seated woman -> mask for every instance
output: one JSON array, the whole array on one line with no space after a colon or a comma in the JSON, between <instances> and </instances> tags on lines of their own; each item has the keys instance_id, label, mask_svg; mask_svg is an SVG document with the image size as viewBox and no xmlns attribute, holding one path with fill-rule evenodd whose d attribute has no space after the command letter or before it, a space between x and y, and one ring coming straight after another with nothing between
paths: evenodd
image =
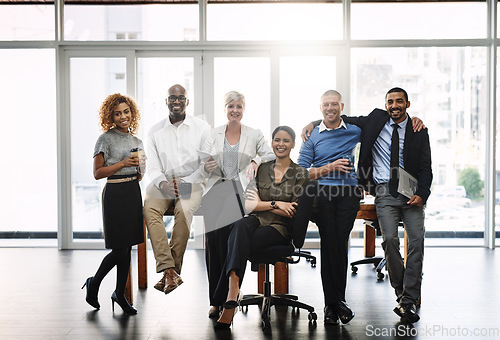
<instances>
[{"instance_id":1,"label":"seated woman","mask_svg":"<svg viewBox=\"0 0 500 340\"><path fill-rule=\"evenodd\" d=\"M240 297L240 288L246 268L246 264L250 254L273 245L287 244L291 241L292 224L298 204L297 203L305 186L309 181L308 171L294 163L290 158L290 153L295 145L295 133L289 126L278 126L272 134L272 149L276 156L276 160L261 164L258 169L254 184L248 186L246 193L247 199L245 203L247 210L253 213L232 224L228 242L228 248L223 270L214 295L214 302L224 306L222 313L215 326L216 329L230 328Z\"/></svg>"}]
</instances>

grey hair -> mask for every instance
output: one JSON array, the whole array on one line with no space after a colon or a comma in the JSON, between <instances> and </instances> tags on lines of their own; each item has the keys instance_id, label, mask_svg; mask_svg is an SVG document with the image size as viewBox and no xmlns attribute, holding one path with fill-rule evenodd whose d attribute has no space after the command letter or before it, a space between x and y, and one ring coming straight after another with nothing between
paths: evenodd
<instances>
[{"instance_id":1,"label":"grey hair","mask_svg":"<svg viewBox=\"0 0 500 340\"><path fill-rule=\"evenodd\" d=\"M236 91L231 91L227 93L226 92L224 99L224 106L226 106L230 103L234 101L241 100L243 104L243 107L245 107L245 99L244 95Z\"/></svg>"}]
</instances>

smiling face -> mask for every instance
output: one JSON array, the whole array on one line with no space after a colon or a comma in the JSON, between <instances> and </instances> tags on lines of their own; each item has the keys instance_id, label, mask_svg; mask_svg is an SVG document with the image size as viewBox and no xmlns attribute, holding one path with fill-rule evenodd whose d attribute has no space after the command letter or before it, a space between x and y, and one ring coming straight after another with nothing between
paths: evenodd
<instances>
[{"instance_id":1,"label":"smiling face","mask_svg":"<svg viewBox=\"0 0 500 340\"><path fill-rule=\"evenodd\" d=\"M227 118L229 123L235 123L240 122L243 117L243 114L245 110L244 102L241 100L234 100L227 104L225 107Z\"/></svg>"},{"instance_id":2,"label":"smiling face","mask_svg":"<svg viewBox=\"0 0 500 340\"><path fill-rule=\"evenodd\" d=\"M342 103L342 99L337 95L326 95L321 97L320 109L323 114L324 119L323 121L326 127L331 129L339 127L340 121L340 116L342 111L344 107L344 103Z\"/></svg>"},{"instance_id":3,"label":"smiling face","mask_svg":"<svg viewBox=\"0 0 500 340\"><path fill-rule=\"evenodd\" d=\"M117 130L121 132L127 133L129 129L132 119L132 115L131 110L128 104L124 103L119 103L114 109L112 114L113 122L115 125Z\"/></svg>"},{"instance_id":4,"label":"smiling face","mask_svg":"<svg viewBox=\"0 0 500 340\"><path fill-rule=\"evenodd\" d=\"M391 92L386 95L386 100L385 107L390 116L395 123L399 123L405 120L407 115L406 109L410 107L410 102L406 100L405 96L403 92Z\"/></svg>"},{"instance_id":5,"label":"smiling face","mask_svg":"<svg viewBox=\"0 0 500 340\"><path fill-rule=\"evenodd\" d=\"M179 86L172 86L168 92L168 96L166 100L167 106L170 112L169 116L172 121L179 121L185 119L185 112L186 108L189 104L189 101L186 96L186 91L183 87Z\"/></svg>"},{"instance_id":6,"label":"smiling face","mask_svg":"<svg viewBox=\"0 0 500 340\"><path fill-rule=\"evenodd\" d=\"M291 150L294 148L295 144L291 135L283 130L279 130L274 136L272 142L272 148L277 158L281 159L289 157Z\"/></svg>"}]
</instances>

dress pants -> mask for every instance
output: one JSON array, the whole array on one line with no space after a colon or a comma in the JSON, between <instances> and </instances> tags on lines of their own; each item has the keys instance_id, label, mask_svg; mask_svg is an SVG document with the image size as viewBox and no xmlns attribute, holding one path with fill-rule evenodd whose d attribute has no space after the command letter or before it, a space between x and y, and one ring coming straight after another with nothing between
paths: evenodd
<instances>
[{"instance_id":1,"label":"dress pants","mask_svg":"<svg viewBox=\"0 0 500 340\"><path fill-rule=\"evenodd\" d=\"M239 279L239 285L241 286L245 272L248 259L252 253L259 253L261 250L273 245L287 245L289 242L278 230L271 226L260 226L260 221L256 216L250 215L239 220L229 226L230 232L227 245L227 254L212 301L213 305L217 306L221 306L226 300L229 287L229 273L234 270Z\"/></svg>"},{"instance_id":2,"label":"dress pants","mask_svg":"<svg viewBox=\"0 0 500 340\"><path fill-rule=\"evenodd\" d=\"M209 287L209 300L211 306L217 306L214 301L214 295L223 270L228 248L228 243L229 235L231 231L230 226L226 226L212 231L205 234L205 256Z\"/></svg>"},{"instance_id":3,"label":"dress pants","mask_svg":"<svg viewBox=\"0 0 500 340\"><path fill-rule=\"evenodd\" d=\"M315 216L321 239L321 275L325 301L325 305L330 305L341 301L345 301L345 294L347 278L348 256L348 242L353 225L358 211L360 207L360 193L359 188L352 186L329 186L319 185L317 196L317 211Z\"/></svg>"},{"instance_id":4,"label":"dress pants","mask_svg":"<svg viewBox=\"0 0 500 340\"><path fill-rule=\"evenodd\" d=\"M424 222L425 216L423 207L412 206L407 204L409 199L401 195L395 198L389 192L387 183L376 186L376 194L375 203L379 222L383 238L382 246L385 253L386 264L389 274L391 284L394 289L397 296L397 301L402 304L409 303L415 304L419 298L421 293L421 288L422 270L424 250L424 239L425 233ZM400 240L398 234L398 224L402 219L408 239L408 249L406 269L400 251Z\"/></svg>"},{"instance_id":5,"label":"dress pants","mask_svg":"<svg viewBox=\"0 0 500 340\"><path fill-rule=\"evenodd\" d=\"M156 261L156 268L157 272L161 272L169 268L174 268L176 272L180 274L182 267L183 258L189 237L191 224L195 211L200 207L202 193L200 184L193 184L191 195L189 199L178 198L174 199L168 199L146 198L144 205L143 212ZM174 203L174 223L170 243L163 222L163 213Z\"/></svg>"}]
</instances>

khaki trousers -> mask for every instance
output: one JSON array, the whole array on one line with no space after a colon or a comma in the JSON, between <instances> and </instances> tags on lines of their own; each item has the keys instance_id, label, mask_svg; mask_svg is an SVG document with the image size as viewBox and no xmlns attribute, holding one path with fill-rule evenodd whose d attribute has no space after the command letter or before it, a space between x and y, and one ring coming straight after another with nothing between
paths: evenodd
<instances>
[{"instance_id":1,"label":"khaki trousers","mask_svg":"<svg viewBox=\"0 0 500 340\"><path fill-rule=\"evenodd\" d=\"M201 202L202 194L201 186L198 184L193 184L191 195L189 199L168 199L146 198L144 205L143 212L156 261L156 269L158 273L172 267L180 274L184 255L189 237L191 224L195 212L199 207ZM170 241L168 239L163 220L163 216L165 212L171 205L174 205L174 224Z\"/></svg>"}]
</instances>

